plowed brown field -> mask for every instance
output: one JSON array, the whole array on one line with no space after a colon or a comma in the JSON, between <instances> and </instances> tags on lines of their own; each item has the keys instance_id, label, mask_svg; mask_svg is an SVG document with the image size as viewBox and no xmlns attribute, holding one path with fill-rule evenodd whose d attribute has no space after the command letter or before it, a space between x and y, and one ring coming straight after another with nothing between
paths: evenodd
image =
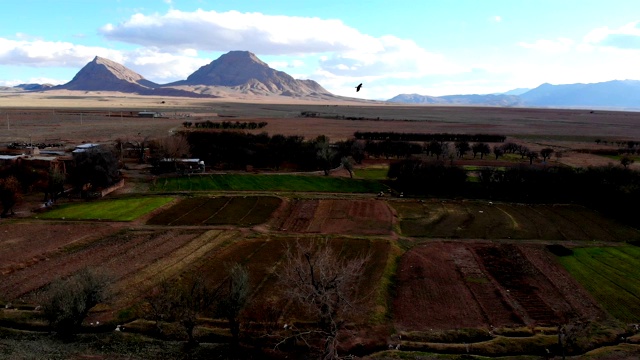
<instances>
[{"instance_id":1,"label":"plowed brown field","mask_svg":"<svg viewBox=\"0 0 640 360\"><path fill-rule=\"evenodd\" d=\"M553 261L543 247L535 245L524 246L507 244L434 242L417 246L403 255L398 270L396 296L394 300L394 320L398 329L408 331L423 331L433 329L449 329L463 327L515 326L522 325L554 325L575 317L601 320L606 315L589 294L572 279L563 268Z\"/></svg>"},{"instance_id":2,"label":"plowed brown field","mask_svg":"<svg viewBox=\"0 0 640 360\"><path fill-rule=\"evenodd\" d=\"M282 231L306 233L334 234L379 235L390 234L393 220L393 214L385 202L377 200L339 200L335 199L305 200L298 199L291 202L288 207L279 214L274 227Z\"/></svg>"}]
</instances>

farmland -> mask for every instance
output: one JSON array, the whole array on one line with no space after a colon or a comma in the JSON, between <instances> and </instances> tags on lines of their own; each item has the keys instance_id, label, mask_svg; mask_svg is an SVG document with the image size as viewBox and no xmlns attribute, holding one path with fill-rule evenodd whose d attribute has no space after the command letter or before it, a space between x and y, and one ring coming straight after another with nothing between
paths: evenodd
<instances>
[{"instance_id":1,"label":"farmland","mask_svg":"<svg viewBox=\"0 0 640 360\"><path fill-rule=\"evenodd\" d=\"M142 309L144 295L162 280L201 276L212 288L222 285L232 262L244 265L249 272L250 298L243 327L261 330L260 314L268 305L283 311L275 321L279 330L286 323L312 327L314 319L285 299L278 279L290 250L299 242L326 242L345 259L370 254L357 290L368 297L357 324L349 324L354 335L346 347L367 354L398 344L409 350L430 349L437 352L499 356L521 354L540 355L557 342L557 326L583 321L604 324L602 333L613 334L595 345L620 343L620 335L628 336L628 323L640 322L640 298L639 249L624 243L640 241L640 232L588 208L571 204L526 204L451 198L402 198L385 185L390 160L372 157L355 166L354 179L343 168L328 175L238 171L177 177L151 175L147 164L126 163L127 187L99 201L59 200L55 207L27 214L20 208L20 218L0 221L0 306L11 303L31 309L38 305L40 291L54 280L73 274L86 267L97 267L111 275L114 300L96 307L85 322L87 332L112 331L115 324L124 324L139 336L157 336L140 324L151 323ZM215 113L241 121L266 120L265 132L311 138L323 134L337 140L350 138L354 131L408 131L424 132L499 133L534 150L549 146L565 152L564 158L553 158L553 164L589 164L591 154L572 152L574 148L593 147L595 137L638 137L638 113L598 112L597 116L583 110L378 106L228 104L217 101L184 105L194 121L217 120ZM31 109L8 111L11 132L0 136L14 139L30 129L37 140L58 139L66 142L111 141L116 135L136 141L182 130L181 107L173 106L169 119L141 119L120 116L108 109L61 111ZM225 320L212 318L216 313L206 313L198 320L197 335L204 347L226 339ZM521 158L511 154L499 160L455 159L469 171L518 165ZM380 120L349 121L331 117L339 115L380 117ZM298 118L299 112L312 110L326 117ZM24 310L25 317L44 323L37 311ZM553 246L562 246L571 255L557 256L552 252ZM89 327L95 320L107 324L104 331ZM414 358L422 355L394 350L395 355ZM104 107L117 100L106 98L95 103ZM151 109L160 99L143 103ZM420 343L420 338L438 341ZM12 309L2 310L0 319Z\"/></svg>"},{"instance_id":2,"label":"farmland","mask_svg":"<svg viewBox=\"0 0 640 360\"><path fill-rule=\"evenodd\" d=\"M572 255L559 257L559 261L567 270L573 276L597 299L610 314L625 322L640 322L640 248L633 246L621 246L619 247L594 247L574 248Z\"/></svg>"},{"instance_id":3,"label":"farmland","mask_svg":"<svg viewBox=\"0 0 640 360\"><path fill-rule=\"evenodd\" d=\"M332 192L353 193L376 192L387 189L376 181L301 175L258 175L236 174L215 174L198 176L165 178L158 180L156 184L152 186L151 190L160 192L179 191L282 191L305 192Z\"/></svg>"},{"instance_id":4,"label":"farmland","mask_svg":"<svg viewBox=\"0 0 640 360\"><path fill-rule=\"evenodd\" d=\"M393 201L389 203L399 212L401 233L406 236L415 237L425 237L471 239L503 239L574 240L623 241L640 240L640 231L618 223L582 206L566 205L530 205L507 203L491 203L484 201L474 201L428 200L419 202L413 201Z\"/></svg>"},{"instance_id":5,"label":"farmland","mask_svg":"<svg viewBox=\"0 0 640 360\"><path fill-rule=\"evenodd\" d=\"M173 200L171 197L147 197L145 198L136 198L120 199L83 203L73 203L63 205L41 215L40 217L44 219L95 220L132 221Z\"/></svg>"},{"instance_id":6,"label":"farmland","mask_svg":"<svg viewBox=\"0 0 640 360\"><path fill-rule=\"evenodd\" d=\"M280 198L272 197L238 196L236 197L211 197L213 198L202 197L188 198L184 199L177 204L149 219L147 223L155 225L217 225L228 224L242 226L249 226L259 224L268 220L272 212L277 209L281 202Z\"/></svg>"}]
</instances>

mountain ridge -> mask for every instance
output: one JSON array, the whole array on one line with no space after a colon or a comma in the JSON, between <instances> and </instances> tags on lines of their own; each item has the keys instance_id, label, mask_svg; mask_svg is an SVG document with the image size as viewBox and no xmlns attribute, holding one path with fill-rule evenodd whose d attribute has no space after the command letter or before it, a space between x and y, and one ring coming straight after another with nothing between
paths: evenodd
<instances>
[{"instance_id":1,"label":"mountain ridge","mask_svg":"<svg viewBox=\"0 0 640 360\"><path fill-rule=\"evenodd\" d=\"M515 89L505 93L484 95L478 94L435 96L412 94L400 94L386 101L396 103L426 104L461 105L504 106L537 107L568 108L611 108L640 109L640 80L612 80L598 83L583 83L554 85L546 83L517 95L513 94L525 89Z\"/></svg>"}]
</instances>

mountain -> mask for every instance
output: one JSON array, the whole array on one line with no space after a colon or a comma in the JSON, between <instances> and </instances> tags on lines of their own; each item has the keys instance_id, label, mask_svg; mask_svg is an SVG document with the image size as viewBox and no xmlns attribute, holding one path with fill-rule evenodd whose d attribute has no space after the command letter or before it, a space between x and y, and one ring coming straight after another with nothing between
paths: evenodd
<instances>
[{"instance_id":1,"label":"mountain","mask_svg":"<svg viewBox=\"0 0 640 360\"><path fill-rule=\"evenodd\" d=\"M254 54L248 51L232 51L223 55L189 75L187 79L165 85L172 87L190 86L202 92L207 86L218 87L225 87L242 94L298 96L317 95L334 96L313 80L297 80L286 73L271 68Z\"/></svg>"},{"instance_id":2,"label":"mountain","mask_svg":"<svg viewBox=\"0 0 640 360\"><path fill-rule=\"evenodd\" d=\"M436 97L414 94L402 94L388 100L388 102L419 104L477 105L490 106L554 107L559 108L611 108L640 109L640 81L634 80L616 80L607 82L584 84L576 84L554 85L546 83L532 89L515 89L502 94L480 95L453 95Z\"/></svg>"},{"instance_id":3,"label":"mountain","mask_svg":"<svg viewBox=\"0 0 640 360\"><path fill-rule=\"evenodd\" d=\"M14 86L14 88L19 89L23 91L40 91L49 89L55 86L51 84L38 84L32 83L30 84L21 84Z\"/></svg>"},{"instance_id":4,"label":"mountain","mask_svg":"<svg viewBox=\"0 0 640 360\"><path fill-rule=\"evenodd\" d=\"M553 85L546 83L519 96L524 103L530 106L565 107L607 107L630 108L640 108L640 81L634 80L616 80L606 82L586 84L577 84Z\"/></svg>"},{"instance_id":5,"label":"mountain","mask_svg":"<svg viewBox=\"0 0 640 360\"><path fill-rule=\"evenodd\" d=\"M504 95L520 95L531 90L530 88L516 88L500 94Z\"/></svg>"},{"instance_id":6,"label":"mountain","mask_svg":"<svg viewBox=\"0 0 640 360\"><path fill-rule=\"evenodd\" d=\"M93 60L83 67L75 76L71 81L63 85L57 86L51 89L59 89L89 91L111 91L129 93L134 93L142 95L168 96L191 97L213 97L209 95L198 94L178 89L163 89L157 84L146 79L141 75L114 61L96 56Z\"/></svg>"},{"instance_id":7,"label":"mountain","mask_svg":"<svg viewBox=\"0 0 640 360\"><path fill-rule=\"evenodd\" d=\"M445 100L438 97L417 94L413 94L401 94L394 97L386 101L389 102L399 103L418 104L443 104L447 102Z\"/></svg>"},{"instance_id":8,"label":"mountain","mask_svg":"<svg viewBox=\"0 0 640 360\"><path fill-rule=\"evenodd\" d=\"M95 91L145 92L158 86L159 85L147 80L141 75L116 62L96 56L93 60L83 67L75 76L71 81L58 87L60 89L72 90Z\"/></svg>"},{"instance_id":9,"label":"mountain","mask_svg":"<svg viewBox=\"0 0 640 360\"><path fill-rule=\"evenodd\" d=\"M474 105L497 106L515 106L520 105L521 101L517 96L509 95L497 95L493 94L483 95L452 95L436 97L414 94L401 94L391 99L387 100L388 102L418 104L432 104L455 105Z\"/></svg>"}]
</instances>

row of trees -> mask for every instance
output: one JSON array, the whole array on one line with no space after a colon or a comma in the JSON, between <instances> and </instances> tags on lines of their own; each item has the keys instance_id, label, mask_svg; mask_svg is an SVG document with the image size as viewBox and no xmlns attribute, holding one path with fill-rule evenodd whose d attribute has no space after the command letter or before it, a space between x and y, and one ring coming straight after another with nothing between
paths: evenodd
<instances>
[{"instance_id":1,"label":"row of trees","mask_svg":"<svg viewBox=\"0 0 640 360\"><path fill-rule=\"evenodd\" d=\"M364 314L367 295L358 293L359 283L370 256L363 254L348 258L341 257L332 247L329 240L300 240L286 251L286 259L277 274L281 300L273 312L265 314L263 304L253 304L253 309L262 309L261 328L264 332L260 337L268 340L269 346L284 350L298 348L301 343L324 359L337 359L340 340L348 329L350 322ZM157 335L162 337L167 324L179 324L183 329L190 346L198 345L193 331L203 317L214 317L226 320L231 336L232 351L237 352L241 339L241 322L247 318L251 300L250 278L247 269L238 263L227 267L226 280L219 284L212 284L197 271L175 279L164 280L150 290L144 298L144 315L155 322ZM111 277L96 269L84 269L69 277L52 282L41 296L43 314L53 330L61 337L67 338L80 331L84 320L95 305L111 300L113 295L110 290ZM283 303L291 303L292 308L305 310L307 319L313 321L314 326L297 327L292 323L278 325L280 318L284 313ZM251 341L255 346L262 341ZM269 326L271 321L277 326Z\"/></svg>"},{"instance_id":2,"label":"row of trees","mask_svg":"<svg viewBox=\"0 0 640 360\"><path fill-rule=\"evenodd\" d=\"M485 168L479 171L479 182L466 182L466 171L460 167L446 164L442 161L425 161L418 159L406 159L391 164L388 176L394 179L394 187L399 191L409 194L444 196L461 196L471 198L484 198L520 202L577 203L595 208L637 226L640 222L634 214L627 210L634 208L640 202L640 173L629 169L611 165L602 167L576 168L550 166L543 168L537 168L521 165L505 169Z\"/></svg>"},{"instance_id":3,"label":"row of trees","mask_svg":"<svg viewBox=\"0 0 640 360\"><path fill-rule=\"evenodd\" d=\"M262 129L269 124L266 122L238 122L240 121L232 122L228 121L218 122L213 122L208 120L206 121L193 123L193 122L186 121L182 123L185 128L189 128L192 126L199 129L250 129L248 130Z\"/></svg>"},{"instance_id":4,"label":"row of trees","mask_svg":"<svg viewBox=\"0 0 640 360\"><path fill-rule=\"evenodd\" d=\"M503 142L506 140L506 136L493 134L461 134L439 133L409 133L387 132L358 132L360 131L354 133L354 137L359 140L382 140L401 141L428 142L434 140L440 142L456 142L460 141L475 142Z\"/></svg>"},{"instance_id":5,"label":"row of trees","mask_svg":"<svg viewBox=\"0 0 640 360\"><path fill-rule=\"evenodd\" d=\"M247 165L256 168L266 168L278 170L283 166L305 171L324 170L326 174L330 169L339 165L341 157L351 155L342 153L348 150L343 146L330 144L328 137L320 136L312 140L306 140L300 136L290 136L276 135L270 136L265 132L257 135L237 132L190 132L185 135L190 146L191 155L200 159L214 167L225 169L246 169Z\"/></svg>"}]
</instances>

